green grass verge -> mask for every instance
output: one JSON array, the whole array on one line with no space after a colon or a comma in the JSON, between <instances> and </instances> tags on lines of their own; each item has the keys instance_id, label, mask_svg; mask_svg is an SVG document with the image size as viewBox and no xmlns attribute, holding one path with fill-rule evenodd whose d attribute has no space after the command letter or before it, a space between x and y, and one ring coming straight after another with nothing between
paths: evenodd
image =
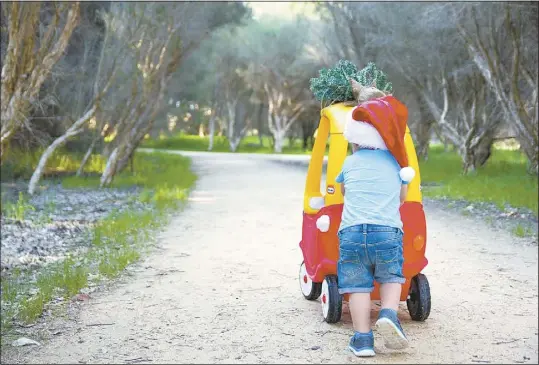
<instances>
[{"instance_id":1,"label":"green grass verge","mask_svg":"<svg viewBox=\"0 0 539 365\"><path fill-rule=\"evenodd\" d=\"M61 262L50 264L36 272L18 270L11 275L1 278L1 293L2 335L9 329L13 322L31 323L37 319L54 299L61 297L68 300L91 282L98 282L105 278L114 278L122 272L126 266L135 261L146 252L153 231L168 222L168 212L181 207L187 198L189 190L197 179L190 169L190 159L178 155L137 153L134 160L135 172L125 171L113 181L112 187L129 186L137 185L143 188L142 193L134 198L148 203L148 209L140 211L113 212L96 224L92 229L92 244L84 254L70 256ZM93 187L98 185L99 176L89 176L85 178L67 178L62 182L69 187Z\"/></svg>"},{"instance_id":2,"label":"green grass verge","mask_svg":"<svg viewBox=\"0 0 539 365\"><path fill-rule=\"evenodd\" d=\"M141 147L160 149L165 149L191 151L208 151L209 143L209 137L200 137L196 135L188 135L180 133L173 136L146 140ZM273 153L273 149L271 146L271 139L265 135L262 139L262 146L260 146L260 141L258 136L246 136L240 143L236 152L245 153ZM302 140L294 140L290 145L290 140L287 139L282 153L287 154L305 154L310 152L302 149ZM215 136L212 152L231 152L227 138L223 136Z\"/></svg>"},{"instance_id":3,"label":"green grass verge","mask_svg":"<svg viewBox=\"0 0 539 365\"><path fill-rule=\"evenodd\" d=\"M432 147L429 152L429 159L425 162L420 162L420 169L424 195L430 197L447 197L453 199L461 199L473 202L489 202L495 204L502 209L507 205L517 208L526 208L530 210L537 216L538 212L538 180L536 176L530 176L527 172L527 161L525 156L518 151L501 150L495 149L491 157L484 166L474 173L464 176L461 172L462 163L460 157L454 152L444 152L442 147Z\"/></svg>"},{"instance_id":4,"label":"green grass verge","mask_svg":"<svg viewBox=\"0 0 539 365\"><path fill-rule=\"evenodd\" d=\"M23 179L29 179L38 163L44 149L37 149L32 151L28 151L17 149L10 149L7 152L1 167L2 171L1 178L2 181L9 181L20 178ZM68 153L63 149L60 148L51 155L44 170L44 175L59 173L69 173L77 170L80 164L82 157L80 154ZM103 169L106 161L99 155L92 155L85 166L84 171L87 173L100 173Z\"/></svg>"},{"instance_id":5,"label":"green grass verge","mask_svg":"<svg viewBox=\"0 0 539 365\"><path fill-rule=\"evenodd\" d=\"M538 182L537 177L530 176L527 172L527 159L521 152L512 150L494 149L493 154L485 166L474 173L466 176L462 175L462 161L455 151L444 152L442 146L434 146L430 149L428 162L420 162L421 176L423 184L423 192L425 196L434 198L445 197L453 199L461 199L473 202L490 202L503 209L508 205L515 208L529 208L537 217L538 211ZM178 134L174 136L160 139L148 140L144 143L144 147L152 148L200 151L207 151L209 138L192 135ZM263 147L258 147L258 137L250 136L243 139L237 152L272 153L269 138L265 137ZM215 137L213 152L229 152L229 147L225 137ZM300 141L296 141L293 146L287 146L282 153L311 153L302 150Z\"/></svg>"}]
</instances>

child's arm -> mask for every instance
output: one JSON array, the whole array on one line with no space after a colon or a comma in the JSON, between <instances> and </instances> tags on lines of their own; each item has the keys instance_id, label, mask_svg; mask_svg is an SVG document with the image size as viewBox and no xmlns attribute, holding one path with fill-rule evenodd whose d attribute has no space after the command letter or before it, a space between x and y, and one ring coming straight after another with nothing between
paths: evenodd
<instances>
[{"instance_id":1,"label":"child's arm","mask_svg":"<svg viewBox=\"0 0 539 365\"><path fill-rule=\"evenodd\" d=\"M408 184L411 182L415 175L415 171L410 167L403 167L399 172L399 176L401 180L400 201L401 205L403 204L406 198L408 190Z\"/></svg>"},{"instance_id":2,"label":"child's arm","mask_svg":"<svg viewBox=\"0 0 539 365\"><path fill-rule=\"evenodd\" d=\"M402 205L404 202L406 198L408 190L408 186L407 184L403 184L401 185L400 194L400 204Z\"/></svg>"},{"instance_id":3,"label":"child's arm","mask_svg":"<svg viewBox=\"0 0 539 365\"><path fill-rule=\"evenodd\" d=\"M336 178L335 182L339 184L341 189L342 194L344 197L345 192L344 179L344 175L343 171L341 171Z\"/></svg>"}]
</instances>

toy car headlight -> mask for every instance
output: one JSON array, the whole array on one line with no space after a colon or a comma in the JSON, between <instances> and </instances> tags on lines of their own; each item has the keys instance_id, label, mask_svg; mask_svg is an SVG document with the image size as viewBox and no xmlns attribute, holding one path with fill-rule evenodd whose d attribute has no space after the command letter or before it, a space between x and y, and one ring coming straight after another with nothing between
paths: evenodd
<instances>
[{"instance_id":1,"label":"toy car headlight","mask_svg":"<svg viewBox=\"0 0 539 365\"><path fill-rule=\"evenodd\" d=\"M425 238L421 235L417 235L414 239L413 242L413 246L415 250L420 251L424 246L425 242Z\"/></svg>"}]
</instances>

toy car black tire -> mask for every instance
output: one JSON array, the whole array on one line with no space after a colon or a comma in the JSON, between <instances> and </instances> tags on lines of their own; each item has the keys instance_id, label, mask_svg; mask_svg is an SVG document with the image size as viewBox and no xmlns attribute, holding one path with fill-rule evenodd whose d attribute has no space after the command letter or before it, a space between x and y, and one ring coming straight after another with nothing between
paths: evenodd
<instances>
[{"instance_id":1,"label":"toy car black tire","mask_svg":"<svg viewBox=\"0 0 539 365\"><path fill-rule=\"evenodd\" d=\"M317 283L312 281L306 271L305 263L303 261L300 266L299 275L299 280L300 288L305 299L310 300L315 300L319 298L321 293L322 287L322 283Z\"/></svg>"},{"instance_id":2,"label":"toy car black tire","mask_svg":"<svg viewBox=\"0 0 539 365\"><path fill-rule=\"evenodd\" d=\"M322 310L324 319L327 323L336 323L340 321L342 312L342 295L338 293L338 288L337 277L334 275L330 275L325 278L322 284L321 299Z\"/></svg>"},{"instance_id":3,"label":"toy car black tire","mask_svg":"<svg viewBox=\"0 0 539 365\"><path fill-rule=\"evenodd\" d=\"M425 321L429 316L431 308L431 298L429 282L424 274L419 273L411 279L409 294L407 301L407 308L413 321Z\"/></svg>"}]
</instances>

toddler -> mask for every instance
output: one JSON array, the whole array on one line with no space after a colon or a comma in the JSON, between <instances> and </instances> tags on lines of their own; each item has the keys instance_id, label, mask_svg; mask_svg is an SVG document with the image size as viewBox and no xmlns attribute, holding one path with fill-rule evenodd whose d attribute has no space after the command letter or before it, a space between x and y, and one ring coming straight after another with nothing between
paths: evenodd
<instances>
[{"instance_id":1,"label":"toddler","mask_svg":"<svg viewBox=\"0 0 539 365\"><path fill-rule=\"evenodd\" d=\"M402 270L403 262L403 227L399 209L407 194L407 185L414 177L414 170L407 166L407 159L404 147L404 135L406 128L407 111L405 106L392 96L380 96L378 89L375 98L369 98L351 111L345 126L344 136L351 143L353 154L347 157L336 180L340 184L344 199L344 204L341 223L338 234L339 240L338 285L340 294L350 294L349 305L355 332L350 341L349 348L357 356L374 356L374 339L370 324L371 301L370 294L374 288L374 279L380 284L381 310L375 327L383 337L387 348L400 349L407 347L408 341L397 317L402 285L405 281Z\"/></svg>"}]
</instances>

